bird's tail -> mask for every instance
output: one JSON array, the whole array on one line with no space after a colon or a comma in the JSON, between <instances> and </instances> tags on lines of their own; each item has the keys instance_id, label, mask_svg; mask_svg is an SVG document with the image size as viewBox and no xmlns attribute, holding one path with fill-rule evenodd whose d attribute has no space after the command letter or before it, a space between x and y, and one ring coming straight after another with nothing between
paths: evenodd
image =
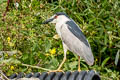
<instances>
[{"instance_id":1,"label":"bird's tail","mask_svg":"<svg viewBox=\"0 0 120 80\"><path fill-rule=\"evenodd\" d=\"M86 47L88 48L84 48L86 49L82 51L85 51L82 53L84 53L83 57L87 64L91 66L92 65L94 64L94 58L90 47Z\"/></svg>"}]
</instances>

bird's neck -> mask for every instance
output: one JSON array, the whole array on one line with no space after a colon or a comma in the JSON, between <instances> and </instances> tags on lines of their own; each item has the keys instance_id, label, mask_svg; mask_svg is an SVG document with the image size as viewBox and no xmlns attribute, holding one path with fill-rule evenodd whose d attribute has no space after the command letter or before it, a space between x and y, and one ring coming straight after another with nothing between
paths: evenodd
<instances>
[{"instance_id":1,"label":"bird's neck","mask_svg":"<svg viewBox=\"0 0 120 80\"><path fill-rule=\"evenodd\" d=\"M68 21L69 21L71 20L66 18L64 19L63 19L60 21L56 23L56 30L59 36L61 37L61 31L60 30L63 24L64 24Z\"/></svg>"}]
</instances>

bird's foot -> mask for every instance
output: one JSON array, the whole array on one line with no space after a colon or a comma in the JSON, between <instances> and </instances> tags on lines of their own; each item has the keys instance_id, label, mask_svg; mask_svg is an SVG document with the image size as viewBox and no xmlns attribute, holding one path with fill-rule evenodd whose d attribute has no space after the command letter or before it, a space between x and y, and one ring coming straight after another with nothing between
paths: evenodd
<instances>
[{"instance_id":1,"label":"bird's foot","mask_svg":"<svg viewBox=\"0 0 120 80\"><path fill-rule=\"evenodd\" d=\"M56 72L65 72L62 70L57 70L59 69L56 70L52 70L47 73Z\"/></svg>"},{"instance_id":2,"label":"bird's foot","mask_svg":"<svg viewBox=\"0 0 120 80\"><path fill-rule=\"evenodd\" d=\"M82 69L78 69L78 72L82 71L80 70Z\"/></svg>"}]
</instances>

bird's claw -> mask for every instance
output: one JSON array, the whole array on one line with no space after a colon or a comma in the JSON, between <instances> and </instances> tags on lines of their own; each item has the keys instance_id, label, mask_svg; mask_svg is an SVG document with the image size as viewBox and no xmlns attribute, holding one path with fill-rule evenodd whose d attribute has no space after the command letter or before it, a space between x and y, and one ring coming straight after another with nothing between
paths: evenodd
<instances>
[{"instance_id":1,"label":"bird's claw","mask_svg":"<svg viewBox=\"0 0 120 80\"><path fill-rule=\"evenodd\" d=\"M82 71L80 70L82 69L78 69L78 72Z\"/></svg>"},{"instance_id":2,"label":"bird's claw","mask_svg":"<svg viewBox=\"0 0 120 80\"><path fill-rule=\"evenodd\" d=\"M52 70L47 73L56 72L65 72L62 70Z\"/></svg>"}]
</instances>

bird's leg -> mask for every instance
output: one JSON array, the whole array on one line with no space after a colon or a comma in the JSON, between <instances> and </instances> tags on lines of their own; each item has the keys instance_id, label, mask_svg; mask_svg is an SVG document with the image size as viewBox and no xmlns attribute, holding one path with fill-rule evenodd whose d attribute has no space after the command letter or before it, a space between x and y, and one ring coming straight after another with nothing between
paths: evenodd
<instances>
[{"instance_id":1,"label":"bird's leg","mask_svg":"<svg viewBox=\"0 0 120 80\"><path fill-rule=\"evenodd\" d=\"M60 70L66 59L66 55L67 49L64 43L63 44L64 52L64 56L63 60L59 66L57 70Z\"/></svg>"},{"instance_id":2,"label":"bird's leg","mask_svg":"<svg viewBox=\"0 0 120 80\"><path fill-rule=\"evenodd\" d=\"M78 71L80 72L81 71L80 66L80 56L78 56Z\"/></svg>"},{"instance_id":3,"label":"bird's leg","mask_svg":"<svg viewBox=\"0 0 120 80\"><path fill-rule=\"evenodd\" d=\"M64 52L64 56L63 60L59 66L57 70L53 70L48 72L48 73L51 72L63 72L63 70L61 70L61 68L63 65L66 59L66 55L67 49L66 45L63 43Z\"/></svg>"},{"instance_id":4,"label":"bird's leg","mask_svg":"<svg viewBox=\"0 0 120 80\"><path fill-rule=\"evenodd\" d=\"M62 61L57 70L60 70L66 59L66 56L64 55L63 61Z\"/></svg>"}]
</instances>

